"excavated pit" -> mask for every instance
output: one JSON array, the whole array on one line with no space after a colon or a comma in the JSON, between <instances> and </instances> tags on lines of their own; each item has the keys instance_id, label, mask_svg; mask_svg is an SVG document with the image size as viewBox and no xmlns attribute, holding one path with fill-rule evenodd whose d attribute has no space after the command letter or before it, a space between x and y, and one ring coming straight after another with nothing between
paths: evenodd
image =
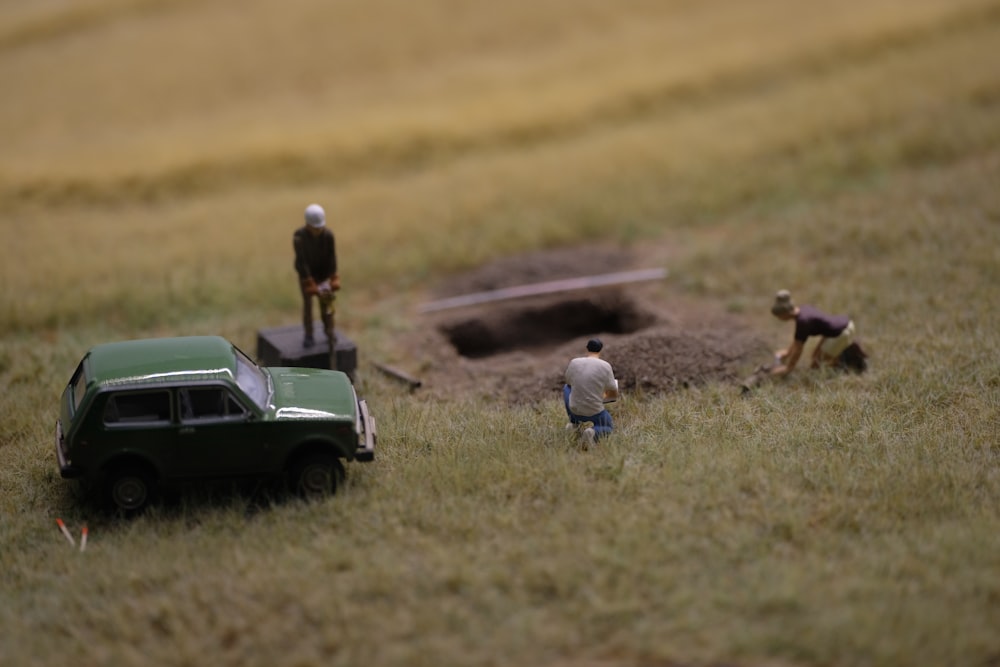
<instances>
[{"instance_id":1,"label":"excavated pit","mask_svg":"<svg viewBox=\"0 0 1000 667\"><path fill-rule=\"evenodd\" d=\"M766 342L746 318L727 313L720 305L689 297L665 283L640 284L582 290L424 313L419 324L401 340L405 356L391 361L419 380L422 397L443 400L465 400L473 398L513 404L559 401L567 361L584 353L587 339L598 335L605 343L602 357L611 363L623 391L655 394L713 382L732 382L735 386L755 366L769 358L774 344ZM481 293L513 286L662 265L658 249L647 243L640 258L627 249L592 246L556 249L506 258L450 278L431 294L434 299ZM767 312L757 318L770 323Z\"/></svg>"},{"instance_id":2,"label":"excavated pit","mask_svg":"<svg viewBox=\"0 0 1000 667\"><path fill-rule=\"evenodd\" d=\"M537 350L551 348L585 335L612 334L633 334L653 324L657 318L618 291L597 298L587 297L567 298L533 306L506 307L472 317L462 317L439 325L440 331L460 356L472 359L480 359L517 350Z\"/></svg>"}]
</instances>

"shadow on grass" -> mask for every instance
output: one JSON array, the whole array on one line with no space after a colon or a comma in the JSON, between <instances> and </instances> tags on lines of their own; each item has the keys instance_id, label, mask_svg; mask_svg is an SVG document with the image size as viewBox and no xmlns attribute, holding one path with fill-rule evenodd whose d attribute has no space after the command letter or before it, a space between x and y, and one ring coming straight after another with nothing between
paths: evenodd
<instances>
[{"instance_id":1,"label":"shadow on grass","mask_svg":"<svg viewBox=\"0 0 1000 667\"><path fill-rule=\"evenodd\" d=\"M219 480L189 482L160 489L149 505L135 512L127 512L111 506L98 490L85 488L79 483L68 485L58 505L66 516L74 516L77 522L86 519L90 526L107 528L119 524L127 524L140 518L171 522L182 522L195 525L208 516L223 513L238 515L248 520L273 509L291 504L314 502L291 490L283 479ZM336 492L332 496L341 491L342 479Z\"/></svg>"}]
</instances>

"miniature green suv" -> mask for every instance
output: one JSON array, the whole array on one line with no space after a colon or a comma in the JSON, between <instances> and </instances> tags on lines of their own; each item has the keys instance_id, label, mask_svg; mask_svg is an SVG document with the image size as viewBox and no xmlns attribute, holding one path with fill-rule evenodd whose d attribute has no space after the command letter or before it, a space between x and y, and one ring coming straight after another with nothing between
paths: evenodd
<instances>
[{"instance_id":1,"label":"miniature green suv","mask_svg":"<svg viewBox=\"0 0 1000 667\"><path fill-rule=\"evenodd\" d=\"M97 345L84 356L63 393L55 437L58 463L62 478L80 478L88 487L101 489L114 507L130 513L146 507L162 486L189 480L246 477L286 476L292 488L307 496L333 493L342 474L341 460L372 461L377 433L365 401L359 400L348 376L338 371L304 368L266 368L257 365L233 344L221 337L201 336L127 341Z\"/></svg>"}]
</instances>

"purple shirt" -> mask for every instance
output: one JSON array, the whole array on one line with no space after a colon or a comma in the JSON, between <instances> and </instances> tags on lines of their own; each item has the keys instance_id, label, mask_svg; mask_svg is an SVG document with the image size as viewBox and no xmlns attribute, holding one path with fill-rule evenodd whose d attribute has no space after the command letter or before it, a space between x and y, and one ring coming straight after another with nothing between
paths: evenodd
<instances>
[{"instance_id":1,"label":"purple shirt","mask_svg":"<svg viewBox=\"0 0 1000 667\"><path fill-rule=\"evenodd\" d=\"M839 336L849 324L850 318L844 315L828 315L809 305L801 305L795 319L794 340L804 343L810 336L819 336L830 338Z\"/></svg>"}]
</instances>

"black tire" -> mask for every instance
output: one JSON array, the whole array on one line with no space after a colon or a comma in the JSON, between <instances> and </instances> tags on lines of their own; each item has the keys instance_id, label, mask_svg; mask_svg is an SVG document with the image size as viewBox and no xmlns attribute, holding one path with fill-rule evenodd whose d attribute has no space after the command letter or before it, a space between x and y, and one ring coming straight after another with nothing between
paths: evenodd
<instances>
[{"instance_id":1,"label":"black tire","mask_svg":"<svg viewBox=\"0 0 1000 667\"><path fill-rule=\"evenodd\" d=\"M292 491L303 498L310 499L321 499L335 494L344 476L342 464L333 454L315 452L298 457L289 468L289 479Z\"/></svg>"},{"instance_id":2,"label":"black tire","mask_svg":"<svg viewBox=\"0 0 1000 667\"><path fill-rule=\"evenodd\" d=\"M154 500L156 493L156 478L152 471L147 467L140 465L122 465L110 469L106 477L105 488L106 499L112 509L127 515L138 514L147 508Z\"/></svg>"}]
</instances>

